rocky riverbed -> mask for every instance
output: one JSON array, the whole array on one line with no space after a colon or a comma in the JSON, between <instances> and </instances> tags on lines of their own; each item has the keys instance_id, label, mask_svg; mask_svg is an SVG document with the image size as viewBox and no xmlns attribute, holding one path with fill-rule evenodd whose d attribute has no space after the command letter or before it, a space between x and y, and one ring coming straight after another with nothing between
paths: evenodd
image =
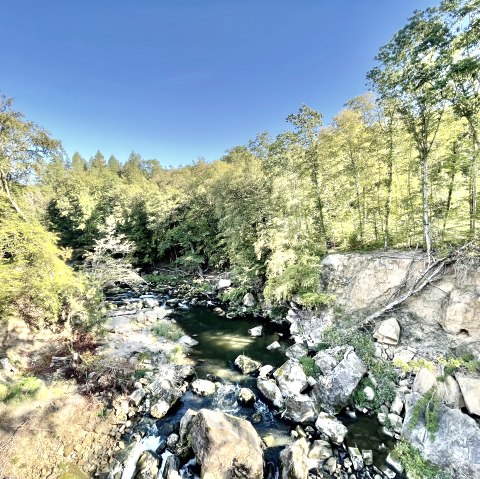
<instances>
[{"instance_id":1,"label":"rocky riverbed","mask_svg":"<svg viewBox=\"0 0 480 479\"><path fill-rule=\"evenodd\" d=\"M109 342L109 354L128 355L138 359L138 370L145 371L129 397L115 403L115 411L124 413L118 450L109 477L119 478L272 477L298 478L319 477L363 477L368 478L403 477L385 461L401 429L386 428L375 417L344 407L366 370L351 346L322 351L312 359L323 367L320 377L307 376L300 361L309 348L289 340L289 330L251 317L234 319L226 317L226 307L217 301L214 293L188 298L178 291L169 290L135 297L131 293L111 295L109 300L117 306L111 313L110 333L115 340ZM181 336L174 341L151 335L160 322L182 328ZM335 416L339 409L344 409L340 417ZM324 386L329 382L334 385L330 389ZM133 337L136 351L131 351ZM142 341L139 334L147 336Z\"/></svg>"}]
</instances>

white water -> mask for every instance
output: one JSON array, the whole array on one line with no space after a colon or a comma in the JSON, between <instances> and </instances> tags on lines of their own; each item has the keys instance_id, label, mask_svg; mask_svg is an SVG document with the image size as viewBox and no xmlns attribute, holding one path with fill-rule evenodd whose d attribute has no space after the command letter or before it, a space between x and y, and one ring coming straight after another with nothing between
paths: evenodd
<instances>
[{"instance_id":1,"label":"white water","mask_svg":"<svg viewBox=\"0 0 480 479\"><path fill-rule=\"evenodd\" d=\"M132 479L135 473L137 463L141 456L145 451L155 452L161 444L162 438L159 436L155 436L146 436L134 446L127 459L124 463L125 464L123 470L122 474L121 479ZM119 472L119 469L115 469L109 476L113 478L116 473Z\"/></svg>"}]
</instances>

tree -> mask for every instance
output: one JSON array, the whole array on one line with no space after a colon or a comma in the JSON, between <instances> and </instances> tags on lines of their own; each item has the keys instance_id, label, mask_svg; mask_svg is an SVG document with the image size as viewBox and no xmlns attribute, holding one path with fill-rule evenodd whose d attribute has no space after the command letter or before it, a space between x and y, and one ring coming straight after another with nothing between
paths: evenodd
<instances>
[{"instance_id":1,"label":"tree","mask_svg":"<svg viewBox=\"0 0 480 479\"><path fill-rule=\"evenodd\" d=\"M378 65L368 73L368 78L382 100L392 102L414 140L422 172L423 227L424 241L428 257L431 258L432 240L430 221L428 167L430 153L436 137L445 107L446 78L442 68L441 53L449 42L449 32L435 10L429 9L423 11L417 11L403 28L395 34L391 41L381 48L376 58Z\"/></svg>"},{"instance_id":2,"label":"tree","mask_svg":"<svg viewBox=\"0 0 480 479\"><path fill-rule=\"evenodd\" d=\"M315 192L315 199L318 218L316 222L318 222L319 238L323 246L324 251L327 252L327 238L324 214L324 203L322 197L322 188L320 174L319 156L316 146L319 133L322 126L322 121L323 115L319 112L303 104L296 115L291 114L287 117L287 121L291 123L295 129L295 133L303 150L302 158L300 160L300 168L309 175Z\"/></svg>"},{"instance_id":3,"label":"tree","mask_svg":"<svg viewBox=\"0 0 480 479\"><path fill-rule=\"evenodd\" d=\"M93 170L101 170L105 168L106 164L104 156L100 151L97 151L95 155L90 159L90 168Z\"/></svg>"},{"instance_id":4,"label":"tree","mask_svg":"<svg viewBox=\"0 0 480 479\"><path fill-rule=\"evenodd\" d=\"M13 99L0 95L0 177L1 187L12 208L16 211L19 216L25 219L25 216L14 197L12 190L14 186L27 183L35 173L38 173L42 164L55 156L60 150L60 143L52 138L49 133L34 123L26 120L21 113L13 109Z\"/></svg>"},{"instance_id":5,"label":"tree","mask_svg":"<svg viewBox=\"0 0 480 479\"><path fill-rule=\"evenodd\" d=\"M468 125L472 144L471 153L470 198L470 230L472 238L476 236L478 159L480 136L479 130L480 126L480 7L477 0L443 0L439 10L445 14L444 22L449 31L452 40L445 47L445 53L442 57L444 61L444 66L449 84L449 99L457 116L466 120Z\"/></svg>"},{"instance_id":6,"label":"tree","mask_svg":"<svg viewBox=\"0 0 480 479\"><path fill-rule=\"evenodd\" d=\"M108 169L119 176L121 169L121 165L120 163L114 155L111 155L108 160L107 165Z\"/></svg>"}]
</instances>

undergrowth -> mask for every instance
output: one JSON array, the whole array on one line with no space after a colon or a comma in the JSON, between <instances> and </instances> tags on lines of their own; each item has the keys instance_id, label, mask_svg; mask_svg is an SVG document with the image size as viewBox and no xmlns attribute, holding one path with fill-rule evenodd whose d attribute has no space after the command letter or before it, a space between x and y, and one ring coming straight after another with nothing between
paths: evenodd
<instances>
[{"instance_id":1,"label":"undergrowth","mask_svg":"<svg viewBox=\"0 0 480 479\"><path fill-rule=\"evenodd\" d=\"M403 440L397 443L392 453L393 456L401 463L405 470L409 479L453 479L452 474L439 467L434 465L429 461L423 458L418 450L408 442Z\"/></svg>"}]
</instances>

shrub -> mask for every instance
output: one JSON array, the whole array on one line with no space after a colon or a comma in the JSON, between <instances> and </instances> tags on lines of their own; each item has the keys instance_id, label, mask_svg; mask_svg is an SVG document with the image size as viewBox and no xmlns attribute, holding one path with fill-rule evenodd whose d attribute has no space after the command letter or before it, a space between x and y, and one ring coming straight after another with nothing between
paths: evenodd
<instances>
[{"instance_id":1,"label":"shrub","mask_svg":"<svg viewBox=\"0 0 480 479\"><path fill-rule=\"evenodd\" d=\"M426 428L431 437L432 441L434 440L439 428L439 412L440 402L437 396L435 387L432 387L422 398L418 400L413 409L411 417L407 427L411 431L415 428L421 419L424 419Z\"/></svg>"},{"instance_id":2,"label":"shrub","mask_svg":"<svg viewBox=\"0 0 480 479\"><path fill-rule=\"evenodd\" d=\"M323 293L303 293L299 295L301 304L307 308L312 309L316 307L330 305L335 299L334 295Z\"/></svg>"},{"instance_id":3,"label":"shrub","mask_svg":"<svg viewBox=\"0 0 480 479\"><path fill-rule=\"evenodd\" d=\"M183 335L183 332L179 326L167 320L159 322L154 325L152 330L155 335L164 337L169 340L176 341Z\"/></svg>"},{"instance_id":4,"label":"shrub","mask_svg":"<svg viewBox=\"0 0 480 479\"><path fill-rule=\"evenodd\" d=\"M420 452L407 441L402 440L397 443L393 452L392 455L401 463L410 479L450 479L453 477L451 473L436 466L421 456Z\"/></svg>"},{"instance_id":5,"label":"shrub","mask_svg":"<svg viewBox=\"0 0 480 479\"><path fill-rule=\"evenodd\" d=\"M313 358L308 356L303 357L298 360L301 364L306 375L308 376L317 377L320 372L320 370L316 364Z\"/></svg>"},{"instance_id":6,"label":"shrub","mask_svg":"<svg viewBox=\"0 0 480 479\"><path fill-rule=\"evenodd\" d=\"M97 291L90 288L83 275L75 272L65 262L69 255L66 251L60 249L56 246L57 236L47 232L40 224L7 217L0 222L0 303L0 315L5 318L12 314L17 314L31 326L39 327L67 320L78 315L89 316L91 310L97 309Z\"/></svg>"}]
</instances>

